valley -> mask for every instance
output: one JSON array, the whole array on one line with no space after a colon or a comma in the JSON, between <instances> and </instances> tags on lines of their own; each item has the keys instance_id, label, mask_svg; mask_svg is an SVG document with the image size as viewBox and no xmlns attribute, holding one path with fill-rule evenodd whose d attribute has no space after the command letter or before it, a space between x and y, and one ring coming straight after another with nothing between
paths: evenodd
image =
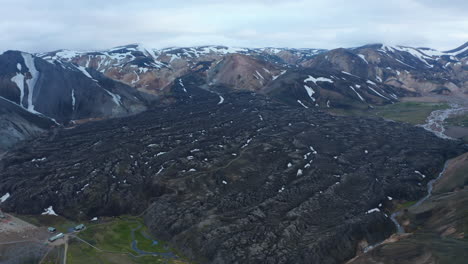
<instances>
[{"instance_id":1,"label":"valley","mask_svg":"<svg viewBox=\"0 0 468 264\"><path fill-rule=\"evenodd\" d=\"M393 235L382 244L377 246L367 253L358 257L347 263L462 263L466 262L468 243L466 237L468 218L466 203L467 196L466 185L468 166L467 153L447 162L445 170L434 183L432 190L432 195L406 208L397 216L398 222L403 223L403 233Z\"/></svg>"}]
</instances>

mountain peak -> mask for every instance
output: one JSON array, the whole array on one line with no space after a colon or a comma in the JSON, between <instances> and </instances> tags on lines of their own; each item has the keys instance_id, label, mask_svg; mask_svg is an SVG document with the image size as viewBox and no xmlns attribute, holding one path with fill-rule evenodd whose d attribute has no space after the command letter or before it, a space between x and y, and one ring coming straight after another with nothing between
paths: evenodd
<instances>
[{"instance_id":1,"label":"mountain peak","mask_svg":"<svg viewBox=\"0 0 468 264\"><path fill-rule=\"evenodd\" d=\"M446 53L452 53L456 55L460 54L464 52L468 51L468 41L466 42L462 45L454 49L447 51L443 52Z\"/></svg>"}]
</instances>

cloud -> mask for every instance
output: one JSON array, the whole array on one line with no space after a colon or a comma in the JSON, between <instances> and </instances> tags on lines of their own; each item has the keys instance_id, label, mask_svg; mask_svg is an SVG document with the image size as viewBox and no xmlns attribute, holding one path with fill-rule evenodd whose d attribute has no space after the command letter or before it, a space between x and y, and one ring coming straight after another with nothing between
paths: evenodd
<instances>
[{"instance_id":1,"label":"cloud","mask_svg":"<svg viewBox=\"0 0 468 264\"><path fill-rule=\"evenodd\" d=\"M468 2L459 0L436 1L424 0L406 0L384 1L364 0L356 1L334 0L325 1L303 0L284 1L270 0L239 0L225 3L217 0L128 1L118 0L111 1L17 0L4 0L2 4L2 16L0 20L0 50L15 49L33 52L41 52L64 48L81 50L102 49L124 44L139 42L151 47L160 48L170 46L185 46L211 44L257 47L268 46L294 47L331 48L356 46L374 42L380 42L418 46L428 46L444 50L453 48L467 41L468 14Z\"/></svg>"}]
</instances>

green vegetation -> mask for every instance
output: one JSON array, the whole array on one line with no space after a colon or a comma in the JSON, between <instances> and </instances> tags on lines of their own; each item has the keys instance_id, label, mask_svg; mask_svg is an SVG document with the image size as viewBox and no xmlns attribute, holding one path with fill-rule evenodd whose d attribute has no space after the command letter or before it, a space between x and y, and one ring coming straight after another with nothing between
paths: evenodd
<instances>
[{"instance_id":1,"label":"green vegetation","mask_svg":"<svg viewBox=\"0 0 468 264\"><path fill-rule=\"evenodd\" d=\"M401 102L393 104L374 108L374 114L387 119L414 124L424 124L427 118L432 111L445 109L449 108L449 105L444 103L430 103L408 102Z\"/></svg>"},{"instance_id":2,"label":"green vegetation","mask_svg":"<svg viewBox=\"0 0 468 264\"><path fill-rule=\"evenodd\" d=\"M375 116L396 121L410 123L415 125L418 124L424 124L427 118L432 111L445 109L449 108L449 105L445 103L433 103L411 102L398 102L398 103L381 106L376 106L373 108L364 110L354 109L344 110L346 109L331 109L330 112L340 115L367 116Z\"/></svg>"},{"instance_id":3,"label":"green vegetation","mask_svg":"<svg viewBox=\"0 0 468 264\"><path fill-rule=\"evenodd\" d=\"M173 252L164 242L160 241L156 244L153 243L148 230L141 218L126 216L117 218L113 221L90 225L83 231L77 234L77 236L97 248L94 248L75 238L70 241L68 253L68 263L76 264L101 263L114 263L118 264L122 263L188 263L181 260L170 259L166 259L161 256L140 256L136 251L132 249L132 230L134 230L134 238L137 242L138 249L148 252L166 253Z\"/></svg>"},{"instance_id":4,"label":"green vegetation","mask_svg":"<svg viewBox=\"0 0 468 264\"><path fill-rule=\"evenodd\" d=\"M114 264L141 264L148 264L152 263L156 264L163 263L176 263L178 262L171 261L166 260L161 257L146 256L140 257L133 257L128 254L122 253L111 253L99 251L80 241L76 239L70 239L69 244L67 258L67 263L72 264L87 264L91 263Z\"/></svg>"},{"instance_id":5,"label":"green vegetation","mask_svg":"<svg viewBox=\"0 0 468 264\"><path fill-rule=\"evenodd\" d=\"M137 253L131 247L132 238L131 234L133 229L137 229L134 233L137 244L139 249L144 251L161 253L168 252L166 244L160 241L154 246L152 239L148 239L149 233L141 218L131 217L119 217L113 221L106 223L93 225L89 226L83 231L78 234L78 237L99 248L107 251L128 252L137 255Z\"/></svg>"}]
</instances>

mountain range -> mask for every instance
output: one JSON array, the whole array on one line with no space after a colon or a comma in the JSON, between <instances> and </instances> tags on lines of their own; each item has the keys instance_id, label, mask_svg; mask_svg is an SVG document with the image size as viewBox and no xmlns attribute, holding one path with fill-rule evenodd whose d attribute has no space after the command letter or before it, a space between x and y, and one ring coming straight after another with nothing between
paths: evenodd
<instances>
[{"instance_id":1,"label":"mountain range","mask_svg":"<svg viewBox=\"0 0 468 264\"><path fill-rule=\"evenodd\" d=\"M154 49L133 44L102 51L74 51L64 50L35 54L9 50L0 56L0 195L8 194L0 206L6 211L22 214L39 214L49 207L66 218L81 220L100 216L141 215L152 234L168 242L186 256L201 263L342 263L354 257L360 244L375 244L390 236L396 230L389 213L397 201L413 201L425 196L427 183L443 169L446 160L467 151L467 145L459 141L442 139L420 127L371 117L336 116L328 113L337 109L345 111L364 110L399 102L402 97L422 97L434 94L464 98L468 97L468 42L458 48L443 53L432 49L376 44L340 49L236 48L220 46Z\"/></svg>"}]
</instances>

